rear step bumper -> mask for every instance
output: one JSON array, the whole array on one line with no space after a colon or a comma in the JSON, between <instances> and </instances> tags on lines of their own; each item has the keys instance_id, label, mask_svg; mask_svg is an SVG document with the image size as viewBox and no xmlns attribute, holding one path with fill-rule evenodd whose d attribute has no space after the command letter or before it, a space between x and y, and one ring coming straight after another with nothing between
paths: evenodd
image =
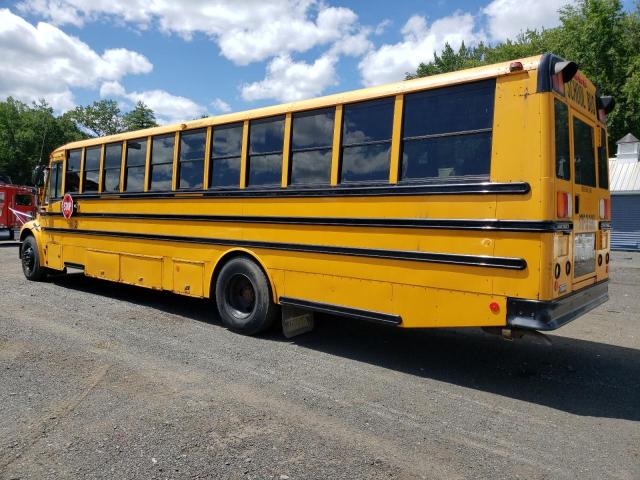
<instances>
[{"instance_id":1,"label":"rear step bumper","mask_svg":"<svg viewBox=\"0 0 640 480\"><path fill-rule=\"evenodd\" d=\"M575 292L558 300L548 301L531 300L515 298L507 298L507 325L511 328L548 331L557 329L605 302L609 299L608 290L608 279Z\"/></svg>"}]
</instances>

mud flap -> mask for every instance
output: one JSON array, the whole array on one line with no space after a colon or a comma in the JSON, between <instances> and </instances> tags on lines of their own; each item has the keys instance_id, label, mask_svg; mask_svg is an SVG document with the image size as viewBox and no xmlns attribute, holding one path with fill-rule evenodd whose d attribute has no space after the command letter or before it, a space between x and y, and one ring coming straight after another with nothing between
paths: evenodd
<instances>
[{"instance_id":1,"label":"mud flap","mask_svg":"<svg viewBox=\"0 0 640 480\"><path fill-rule=\"evenodd\" d=\"M286 338L291 338L312 331L314 327L314 317L312 311L286 306L282 306L282 327L283 333Z\"/></svg>"}]
</instances>

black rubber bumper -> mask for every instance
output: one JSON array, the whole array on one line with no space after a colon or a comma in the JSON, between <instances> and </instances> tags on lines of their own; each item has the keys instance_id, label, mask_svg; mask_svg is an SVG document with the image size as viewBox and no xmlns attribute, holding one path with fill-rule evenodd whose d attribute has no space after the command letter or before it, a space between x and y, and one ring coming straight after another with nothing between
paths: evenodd
<instances>
[{"instance_id":1,"label":"black rubber bumper","mask_svg":"<svg viewBox=\"0 0 640 480\"><path fill-rule=\"evenodd\" d=\"M512 328L547 331L557 329L605 302L609 299L608 292L608 281L603 281L580 290L560 299L551 301L545 301L511 298L507 298L507 325Z\"/></svg>"}]
</instances>

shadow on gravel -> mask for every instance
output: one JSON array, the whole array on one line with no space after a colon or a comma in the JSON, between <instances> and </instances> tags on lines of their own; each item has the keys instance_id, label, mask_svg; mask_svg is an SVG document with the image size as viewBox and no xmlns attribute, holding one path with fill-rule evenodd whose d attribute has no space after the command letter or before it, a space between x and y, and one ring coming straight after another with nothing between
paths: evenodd
<instances>
[{"instance_id":1,"label":"shadow on gravel","mask_svg":"<svg viewBox=\"0 0 640 480\"><path fill-rule=\"evenodd\" d=\"M302 347L408 374L466 387L545 406L582 416L604 417L640 421L640 350L552 335L553 346L541 345L528 340L509 342L474 329L403 330L334 317L320 316L314 332L287 341L277 332L264 336L264 341L293 342ZM219 320L211 316L211 305L206 301L87 278L79 273L53 278L54 282L61 287L93 293L150 307L196 320L219 325Z\"/></svg>"}]
</instances>

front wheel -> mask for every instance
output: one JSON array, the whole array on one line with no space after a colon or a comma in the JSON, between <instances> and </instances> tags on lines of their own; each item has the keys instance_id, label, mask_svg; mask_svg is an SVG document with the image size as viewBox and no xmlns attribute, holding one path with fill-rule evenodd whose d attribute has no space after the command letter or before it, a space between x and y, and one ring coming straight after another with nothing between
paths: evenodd
<instances>
[{"instance_id":1,"label":"front wheel","mask_svg":"<svg viewBox=\"0 0 640 480\"><path fill-rule=\"evenodd\" d=\"M277 312L277 307L272 300L269 284L266 276L258 265L253 261L243 257L236 257L225 264L219 274L216 282L215 293L218 310L223 324L230 329L248 335L253 335L265 331L273 325Z\"/></svg>"},{"instance_id":2,"label":"front wheel","mask_svg":"<svg viewBox=\"0 0 640 480\"><path fill-rule=\"evenodd\" d=\"M36 281L40 281L46 278L47 274L46 268L41 266L40 263L39 253L37 243L33 236L27 236L21 245L21 258L23 273L28 280Z\"/></svg>"}]
</instances>

